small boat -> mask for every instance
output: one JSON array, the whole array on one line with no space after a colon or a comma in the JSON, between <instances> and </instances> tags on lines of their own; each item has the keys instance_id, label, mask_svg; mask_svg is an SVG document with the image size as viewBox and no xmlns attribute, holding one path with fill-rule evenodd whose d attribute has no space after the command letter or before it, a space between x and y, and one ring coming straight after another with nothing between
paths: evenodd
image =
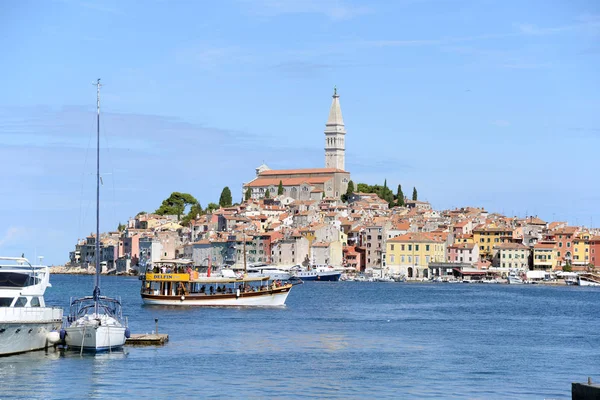
<instances>
[{"instance_id":1,"label":"small boat","mask_svg":"<svg viewBox=\"0 0 600 400\"><path fill-rule=\"evenodd\" d=\"M93 295L80 298L71 298L69 315L67 319L67 324L60 332L68 348L92 352L111 351L121 348L129 335L129 330L127 326L127 321L123 319L120 298L113 298L101 296L100 285L100 272L101 268L100 257L99 207L100 191L100 173L99 169L100 161L100 78L96 82L97 90L97 129L96 212L95 263L95 284Z\"/></svg>"},{"instance_id":2,"label":"small boat","mask_svg":"<svg viewBox=\"0 0 600 400\"><path fill-rule=\"evenodd\" d=\"M263 264L254 264L247 267L247 273L248 277L269 277L273 280L279 280L286 281L290 279L292 275L288 272L271 265Z\"/></svg>"},{"instance_id":3,"label":"small boat","mask_svg":"<svg viewBox=\"0 0 600 400\"><path fill-rule=\"evenodd\" d=\"M525 283L523 279L514 274L509 274L507 278L507 283L512 284L523 284Z\"/></svg>"},{"instance_id":4,"label":"small boat","mask_svg":"<svg viewBox=\"0 0 600 400\"><path fill-rule=\"evenodd\" d=\"M297 265L290 268L290 270L294 279L299 279L303 281L339 281L341 276L341 271L337 270L330 266L325 266L321 265L311 266L305 268L299 265Z\"/></svg>"},{"instance_id":5,"label":"small boat","mask_svg":"<svg viewBox=\"0 0 600 400\"><path fill-rule=\"evenodd\" d=\"M32 266L27 259L22 257L0 257L0 356L4 356L38 350L46 348L50 344L57 344L60 340L59 329L62 323L63 309L56 307L46 307L44 297L45 289L52 286L49 281L49 267L40 265Z\"/></svg>"},{"instance_id":6,"label":"small boat","mask_svg":"<svg viewBox=\"0 0 600 400\"><path fill-rule=\"evenodd\" d=\"M577 281L578 285L581 286L593 286L600 287L600 275L591 273L583 273L578 276Z\"/></svg>"}]
</instances>

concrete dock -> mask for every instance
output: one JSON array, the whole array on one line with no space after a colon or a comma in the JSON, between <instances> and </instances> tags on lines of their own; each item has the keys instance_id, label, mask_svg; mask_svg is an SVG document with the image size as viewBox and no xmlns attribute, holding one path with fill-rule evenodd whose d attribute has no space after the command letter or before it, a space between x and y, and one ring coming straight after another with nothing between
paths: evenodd
<instances>
[{"instance_id":1,"label":"concrete dock","mask_svg":"<svg viewBox=\"0 0 600 400\"><path fill-rule=\"evenodd\" d=\"M600 400L600 385L594 384L592 383L591 378L588 378L587 384L583 383L572 383L572 400Z\"/></svg>"},{"instance_id":2,"label":"concrete dock","mask_svg":"<svg viewBox=\"0 0 600 400\"><path fill-rule=\"evenodd\" d=\"M168 334L131 334L131 337L127 339L125 344L128 345L144 346L153 345L163 345L168 342L169 338Z\"/></svg>"}]
</instances>

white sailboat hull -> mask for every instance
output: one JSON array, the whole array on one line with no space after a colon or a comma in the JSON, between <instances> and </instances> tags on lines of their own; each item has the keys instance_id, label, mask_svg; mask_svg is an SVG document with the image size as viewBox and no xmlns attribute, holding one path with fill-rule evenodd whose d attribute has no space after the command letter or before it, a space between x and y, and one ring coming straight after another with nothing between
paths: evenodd
<instances>
[{"instance_id":1,"label":"white sailboat hull","mask_svg":"<svg viewBox=\"0 0 600 400\"><path fill-rule=\"evenodd\" d=\"M271 294L262 294L258 296L247 296L243 295L239 297L231 296L210 295L194 296L152 296L142 295L144 304L153 305L186 306L267 306L284 306L290 290L287 290Z\"/></svg>"},{"instance_id":2,"label":"white sailboat hull","mask_svg":"<svg viewBox=\"0 0 600 400\"><path fill-rule=\"evenodd\" d=\"M79 349L83 348L84 351L93 351L98 352L118 349L124 345L126 340L125 335L125 327L109 326L79 326L75 327L69 327L65 329L66 332L65 341L68 347L74 349Z\"/></svg>"},{"instance_id":3,"label":"white sailboat hull","mask_svg":"<svg viewBox=\"0 0 600 400\"><path fill-rule=\"evenodd\" d=\"M600 283L598 282L593 281L584 279L583 278L579 278L578 282L579 286L587 286L600 287Z\"/></svg>"}]
</instances>

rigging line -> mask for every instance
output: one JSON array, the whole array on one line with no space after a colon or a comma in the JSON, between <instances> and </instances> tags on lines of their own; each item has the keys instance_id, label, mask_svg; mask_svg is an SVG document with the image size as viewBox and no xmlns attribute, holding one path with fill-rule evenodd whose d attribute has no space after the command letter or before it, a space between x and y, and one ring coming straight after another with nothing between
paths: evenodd
<instances>
[{"instance_id":1,"label":"rigging line","mask_svg":"<svg viewBox=\"0 0 600 400\"><path fill-rule=\"evenodd\" d=\"M114 164L114 160L111 153L109 144L108 139L109 134L107 132L106 127L105 129L106 124L101 125L101 131L102 135L101 135L104 139L105 143L108 162L110 165L110 169L112 177L112 184L113 192L112 190L113 200L112 204L113 218L113 223L116 223L117 219L116 212L116 194L115 181Z\"/></svg>"},{"instance_id":2,"label":"rigging line","mask_svg":"<svg viewBox=\"0 0 600 400\"><path fill-rule=\"evenodd\" d=\"M80 201L80 205L78 227L77 234L79 237L82 233L82 223L85 219L85 215L87 215L87 210L89 207L89 203L85 210L82 210L83 199L84 195L84 189L86 173L87 162L90 148L91 141L93 136L92 134L94 130L94 123L92 123L92 128L88 130L88 142L86 148L84 159L84 163L83 170L81 174L81 182ZM85 211L85 214L82 221L82 215Z\"/></svg>"}]
</instances>

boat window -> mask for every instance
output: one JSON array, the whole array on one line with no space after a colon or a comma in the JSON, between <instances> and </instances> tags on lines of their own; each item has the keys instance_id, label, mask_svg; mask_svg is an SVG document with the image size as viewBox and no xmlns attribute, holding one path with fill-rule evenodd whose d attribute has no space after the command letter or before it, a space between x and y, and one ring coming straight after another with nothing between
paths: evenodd
<instances>
[{"instance_id":1,"label":"boat window","mask_svg":"<svg viewBox=\"0 0 600 400\"><path fill-rule=\"evenodd\" d=\"M33 297L32 299L31 297L30 306L33 307L40 307L40 301L38 297Z\"/></svg>"},{"instance_id":2,"label":"boat window","mask_svg":"<svg viewBox=\"0 0 600 400\"><path fill-rule=\"evenodd\" d=\"M11 304L14 298L10 297L11 298L0 298L0 307L9 307Z\"/></svg>"},{"instance_id":3,"label":"boat window","mask_svg":"<svg viewBox=\"0 0 600 400\"><path fill-rule=\"evenodd\" d=\"M2 272L0 275L0 287L24 287L30 285L30 278L29 274L20 273L12 272Z\"/></svg>"},{"instance_id":4,"label":"boat window","mask_svg":"<svg viewBox=\"0 0 600 400\"><path fill-rule=\"evenodd\" d=\"M27 298L25 297L19 297L16 302L14 306L15 307L25 307L27 303Z\"/></svg>"}]
</instances>

